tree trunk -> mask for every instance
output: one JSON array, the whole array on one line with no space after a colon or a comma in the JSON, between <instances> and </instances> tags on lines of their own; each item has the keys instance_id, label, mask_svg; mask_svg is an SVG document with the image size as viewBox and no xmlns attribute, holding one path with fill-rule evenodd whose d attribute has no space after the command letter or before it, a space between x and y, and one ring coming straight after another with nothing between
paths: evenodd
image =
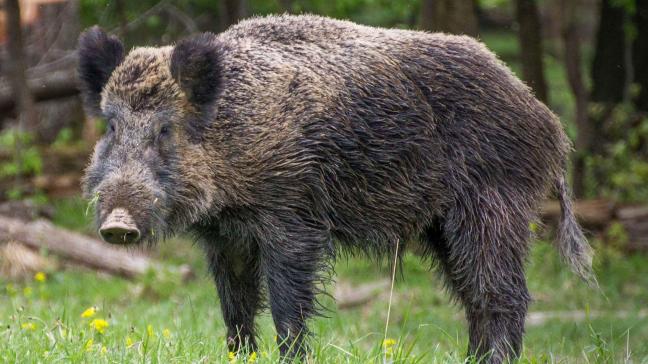
<instances>
[{"instance_id":1,"label":"tree trunk","mask_svg":"<svg viewBox=\"0 0 648 364\"><path fill-rule=\"evenodd\" d=\"M636 12L634 17L634 21L637 31L633 46L633 58L634 80L640 87L640 92L638 96L634 101L638 110L648 112L648 1L642 0L636 2Z\"/></svg>"},{"instance_id":2,"label":"tree trunk","mask_svg":"<svg viewBox=\"0 0 648 364\"><path fill-rule=\"evenodd\" d=\"M9 77L16 103L16 108L19 119L19 128L26 131L35 132L38 126L38 117L35 107L35 103L28 86L25 72L26 70L26 63L24 51L23 36L20 17L20 6L18 0L5 0L5 7L7 26L6 32L8 36L7 43L8 52L7 67L7 73Z\"/></svg>"},{"instance_id":3,"label":"tree trunk","mask_svg":"<svg viewBox=\"0 0 648 364\"><path fill-rule=\"evenodd\" d=\"M457 34L464 34L474 36L478 35L478 26L475 2L472 0L422 0L419 27L424 30Z\"/></svg>"},{"instance_id":4,"label":"tree trunk","mask_svg":"<svg viewBox=\"0 0 648 364\"><path fill-rule=\"evenodd\" d=\"M591 96L592 101L610 103L618 103L623 101L626 88L626 47L624 26L626 14L623 7L613 4L613 0L601 0L599 25L596 37L595 53L592 65L592 78L593 84Z\"/></svg>"},{"instance_id":5,"label":"tree trunk","mask_svg":"<svg viewBox=\"0 0 648 364\"><path fill-rule=\"evenodd\" d=\"M516 0L516 15L519 26L519 34L520 52L524 79L532 88L538 98L546 104L548 103L547 87L544 73L543 60L542 33L539 13L536 0Z\"/></svg>"},{"instance_id":6,"label":"tree trunk","mask_svg":"<svg viewBox=\"0 0 648 364\"><path fill-rule=\"evenodd\" d=\"M586 174L585 157L590 154L591 149L593 132L588 119L588 92L584 83L581 66L581 55L578 18L579 18L578 10L579 6L577 1L565 1L563 4L563 21L562 32L564 47L564 60L569 84L574 96L576 106L575 115L575 119L577 130L577 136L575 144L576 150L573 169L573 189L576 197L582 198L585 193L585 182Z\"/></svg>"},{"instance_id":7,"label":"tree trunk","mask_svg":"<svg viewBox=\"0 0 648 364\"><path fill-rule=\"evenodd\" d=\"M225 30L247 16L247 0L220 0L219 4L220 26L220 30Z\"/></svg>"}]
</instances>

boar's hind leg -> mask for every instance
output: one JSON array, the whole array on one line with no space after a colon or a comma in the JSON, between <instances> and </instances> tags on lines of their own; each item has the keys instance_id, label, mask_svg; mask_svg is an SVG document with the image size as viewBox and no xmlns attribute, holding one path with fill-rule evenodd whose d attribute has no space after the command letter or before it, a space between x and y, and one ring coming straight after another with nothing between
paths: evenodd
<instances>
[{"instance_id":1,"label":"boar's hind leg","mask_svg":"<svg viewBox=\"0 0 648 364\"><path fill-rule=\"evenodd\" d=\"M443 221L428 228L425 237L437 260L451 291L464 306L469 326L469 354L488 363L501 363L518 357L521 349L525 318L530 297L526 285L523 266L527 250L529 235L528 225L529 217L524 211L524 205L510 199L503 198L496 192L482 190L479 197L458 202L448 213Z\"/></svg>"},{"instance_id":2,"label":"boar's hind leg","mask_svg":"<svg viewBox=\"0 0 648 364\"><path fill-rule=\"evenodd\" d=\"M277 341L282 357L303 357L306 351L306 344L304 340L308 335L307 320L317 313L316 296L319 292L318 283L322 281L321 273L326 269L325 264L327 256L326 247L330 246L330 239L325 232L306 227L290 226L284 229L278 226L266 235L267 240L262 246L262 269L267 282L269 304L277 332Z\"/></svg>"},{"instance_id":3,"label":"boar's hind leg","mask_svg":"<svg viewBox=\"0 0 648 364\"><path fill-rule=\"evenodd\" d=\"M216 245L206 245L205 249L208 257L210 269L214 277L220 299L222 315L227 327L227 343L230 351L236 352L245 346L251 352L256 350L254 318L260 307L261 301L259 285L259 275L258 258L256 252L246 251L234 252L234 244L226 244L220 243Z\"/></svg>"}]
</instances>

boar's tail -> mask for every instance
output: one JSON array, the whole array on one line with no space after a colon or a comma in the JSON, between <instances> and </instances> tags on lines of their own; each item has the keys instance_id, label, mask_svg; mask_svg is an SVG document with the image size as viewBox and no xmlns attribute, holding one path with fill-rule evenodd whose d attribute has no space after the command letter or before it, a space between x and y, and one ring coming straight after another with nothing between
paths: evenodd
<instances>
[{"instance_id":1,"label":"boar's tail","mask_svg":"<svg viewBox=\"0 0 648 364\"><path fill-rule=\"evenodd\" d=\"M587 282L590 286L597 286L597 281L592 269L592 262L593 252L581 228L575 218L571 197L564 176L561 176L555 183L556 192L561 208L561 215L557 233L556 242L559 252L563 259L577 275Z\"/></svg>"}]
</instances>

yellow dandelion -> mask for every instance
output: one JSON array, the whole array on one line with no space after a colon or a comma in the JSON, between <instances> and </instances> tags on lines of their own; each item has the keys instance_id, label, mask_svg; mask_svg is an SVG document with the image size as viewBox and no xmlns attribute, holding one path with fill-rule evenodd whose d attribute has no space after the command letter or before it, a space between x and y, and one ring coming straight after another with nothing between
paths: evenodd
<instances>
[{"instance_id":1,"label":"yellow dandelion","mask_svg":"<svg viewBox=\"0 0 648 364\"><path fill-rule=\"evenodd\" d=\"M37 272L34 276L34 280L41 283L45 282L47 278L45 273L43 272Z\"/></svg>"},{"instance_id":2,"label":"yellow dandelion","mask_svg":"<svg viewBox=\"0 0 648 364\"><path fill-rule=\"evenodd\" d=\"M93 349L93 345L94 343L92 338L90 339L88 339L84 345L84 350L88 352L92 351Z\"/></svg>"},{"instance_id":3,"label":"yellow dandelion","mask_svg":"<svg viewBox=\"0 0 648 364\"><path fill-rule=\"evenodd\" d=\"M165 328L162 332L163 337L166 339L170 339L171 335L171 331L167 328Z\"/></svg>"},{"instance_id":4,"label":"yellow dandelion","mask_svg":"<svg viewBox=\"0 0 648 364\"><path fill-rule=\"evenodd\" d=\"M388 338L383 340L383 346L385 355L389 357L393 355L394 351L393 348L396 343L396 340Z\"/></svg>"},{"instance_id":5,"label":"yellow dandelion","mask_svg":"<svg viewBox=\"0 0 648 364\"><path fill-rule=\"evenodd\" d=\"M26 331L32 331L36 330L37 327L35 323L31 322L29 322L21 324L21 328Z\"/></svg>"},{"instance_id":6,"label":"yellow dandelion","mask_svg":"<svg viewBox=\"0 0 648 364\"><path fill-rule=\"evenodd\" d=\"M107 347L104 345L103 344L100 351L102 355L105 355L107 352Z\"/></svg>"},{"instance_id":7,"label":"yellow dandelion","mask_svg":"<svg viewBox=\"0 0 648 364\"><path fill-rule=\"evenodd\" d=\"M383 341L383 347L388 348L394 346L396 344L396 340L389 338L388 338Z\"/></svg>"},{"instance_id":8,"label":"yellow dandelion","mask_svg":"<svg viewBox=\"0 0 648 364\"><path fill-rule=\"evenodd\" d=\"M129 348L133 346L134 345L134 341L132 340L130 336L127 336L125 340L126 342L126 346Z\"/></svg>"},{"instance_id":9,"label":"yellow dandelion","mask_svg":"<svg viewBox=\"0 0 648 364\"><path fill-rule=\"evenodd\" d=\"M147 334L150 337L154 336L154 330L152 325L150 324L148 324L146 328Z\"/></svg>"},{"instance_id":10,"label":"yellow dandelion","mask_svg":"<svg viewBox=\"0 0 648 364\"><path fill-rule=\"evenodd\" d=\"M248 363L253 363L257 361L257 354L256 352L252 352L249 356L248 359Z\"/></svg>"},{"instance_id":11,"label":"yellow dandelion","mask_svg":"<svg viewBox=\"0 0 648 364\"><path fill-rule=\"evenodd\" d=\"M106 320L102 319L94 319L90 322L89 326L91 327L101 334L104 334L106 330L109 326L109 324Z\"/></svg>"},{"instance_id":12,"label":"yellow dandelion","mask_svg":"<svg viewBox=\"0 0 648 364\"><path fill-rule=\"evenodd\" d=\"M90 318L96 315L97 309L95 306L92 306L83 311L81 315L82 318Z\"/></svg>"},{"instance_id":13,"label":"yellow dandelion","mask_svg":"<svg viewBox=\"0 0 648 364\"><path fill-rule=\"evenodd\" d=\"M231 362L235 362L236 360L236 353L232 352L228 352L228 361Z\"/></svg>"},{"instance_id":14,"label":"yellow dandelion","mask_svg":"<svg viewBox=\"0 0 648 364\"><path fill-rule=\"evenodd\" d=\"M23 295L26 297L31 297L33 292L32 288L30 287L25 287L23 290Z\"/></svg>"}]
</instances>

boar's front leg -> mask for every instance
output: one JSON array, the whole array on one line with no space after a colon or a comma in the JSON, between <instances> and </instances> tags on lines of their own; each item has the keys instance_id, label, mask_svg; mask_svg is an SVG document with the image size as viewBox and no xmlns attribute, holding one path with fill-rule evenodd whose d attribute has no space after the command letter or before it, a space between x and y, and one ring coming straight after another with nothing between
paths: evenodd
<instances>
[{"instance_id":1,"label":"boar's front leg","mask_svg":"<svg viewBox=\"0 0 648 364\"><path fill-rule=\"evenodd\" d=\"M236 352L247 345L247 349L251 352L256 350L254 319L261 306L260 282L257 252L250 249L236 249L237 245L214 242L205 245L210 268L215 280L220 299L222 315L227 327L227 342L229 351Z\"/></svg>"},{"instance_id":2,"label":"boar's front leg","mask_svg":"<svg viewBox=\"0 0 648 364\"><path fill-rule=\"evenodd\" d=\"M327 262L326 256L330 253L330 238L326 231L303 226L288 226L284 228L274 225L272 231L268 232L265 243L261 244L262 270L267 282L269 304L277 332L277 340L282 357L303 357L306 350L305 336L308 336L307 320L317 313L316 296L320 290L321 275L325 269L322 262Z\"/></svg>"}]
</instances>

